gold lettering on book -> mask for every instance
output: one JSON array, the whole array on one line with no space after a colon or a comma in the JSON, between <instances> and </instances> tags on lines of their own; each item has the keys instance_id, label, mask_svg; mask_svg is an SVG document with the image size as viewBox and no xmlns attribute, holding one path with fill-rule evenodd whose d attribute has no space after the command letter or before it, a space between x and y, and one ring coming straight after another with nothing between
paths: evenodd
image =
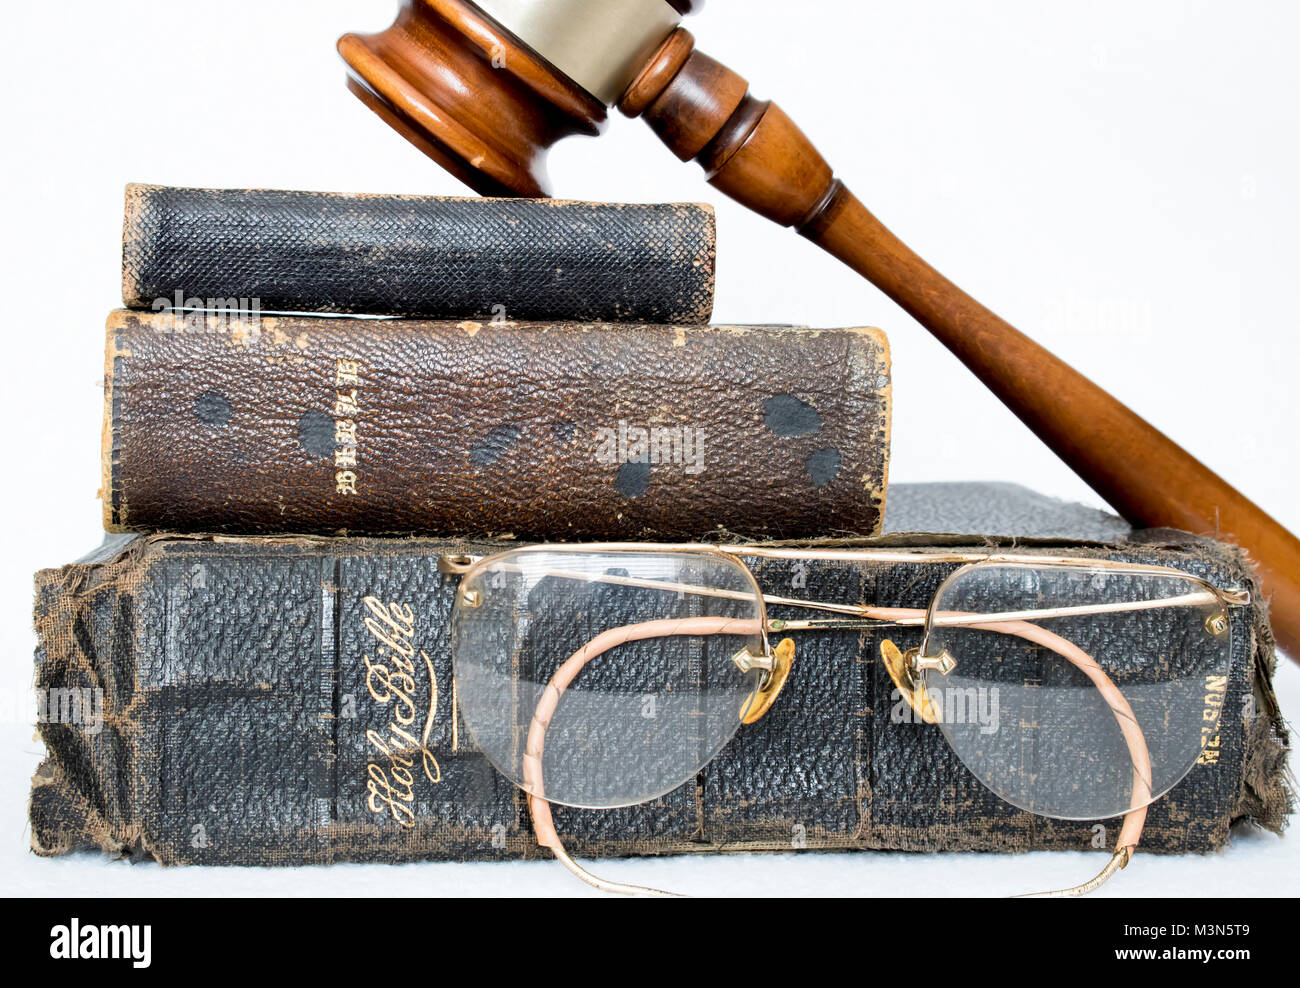
<instances>
[{"instance_id":1,"label":"gold lettering on book","mask_svg":"<svg viewBox=\"0 0 1300 988\"><path fill-rule=\"evenodd\" d=\"M434 785L441 781L441 769L428 743L436 718L439 696L436 672L427 652L415 648L415 616L411 606L396 602L387 604L372 596L363 600L369 615L363 621L374 645L374 655L363 655L366 689L373 700L390 711L390 721L382 730L368 729L366 736L371 748L381 756L368 763L368 806L373 813L387 813L403 827L413 827L417 780L416 759L425 778ZM417 697L421 677L427 671L430 694L422 725Z\"/></svg>"},{"instance_id":2,"label":"gold lettering on book","mask_svg":"<svg viewBox=\"0 0 1300 988\"><path fill-rule=\"evenodd\" d=\"M1205 678L1203 709L1203 725L1201 731L1201 753L1197 760L1198 764L1213 765L1218 763L1221 749L1220 727L1222 712L1227 690L1228 680L1226 676L1208 675Z\"/></svg>"},{"instance_id":3,"label":"gold lettering on book","mask_svg":"<svg viewBox=\"0 0 1300 988\"><path fill-rule=\"evenodd\" d=\"M351 496L357 494L359 477L357 472L359 443L358 424L361 409L360 398L360 365L357 360L337 359L335 376L336 400L334 408L335 440L336 494Z\"/></svg>"}]
</instances>

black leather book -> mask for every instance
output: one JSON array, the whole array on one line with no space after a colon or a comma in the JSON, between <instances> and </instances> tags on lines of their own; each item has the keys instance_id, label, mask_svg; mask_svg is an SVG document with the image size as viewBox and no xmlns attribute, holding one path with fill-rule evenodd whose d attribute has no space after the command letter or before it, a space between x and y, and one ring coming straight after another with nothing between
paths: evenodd
<instances>
[{"instance_id":1,"label":"black leather book","mask_svg":"<svg viewBox=\"0 0 1300 988\"><path fill-rule=\"evenodd\" d=\"M46 714L39 728L48 753L33 779L30 816L33 849L46 856L92 847L174 863L271 865L430 859L503 859L538 856L522 795L478 753L460 718L448 651L448 618L457 578L439 574L438 555L504 547L455 541L221 538L117 535L80 564L38 573L36 683ZM878 657L882 633L908 647L915 630L829 632L801 644L790 682L765 720L743 731L691 784L643 806L602 812L557 808L558 827L576 856L800 849L1015 850L1094 847L1094 823L1043 820L1003 803L967 773L935 728L891 721L892 685ZM749 560L763 589L910 607L924 606L942 579L974 551L1015 540L1017 552L1126 560L1178 567L1227 585L1254 586L1251 573L1238 551L1175 532L1128 533L1117 519L1005 487L901 487L896 490L892 528L940 522L955 535L894 534L854 543L861 551L852 563L802 565L780 557ZM1231 823L1247 819L1277 831L1290 809L1281 721L1270 683L1273 653L1262 604L1234 619L1232 663L1218 733L1188 777L1151 808L1142 849L1159 852L1208 851L1225 845ZM411 608L414 645L429 657L410 694L425 730L408 786L393 787L382 743L394 707L366 690L367 597Z\"/></svg>"},{"instance_id":2,"label":"black leather book","mask_svg":"<svg viewBox=\"0 0 1300 988\"><path fill-rule=\"evenodd\" d=\"M701 204L636 205L538 200L335 194L268 190L212 190L133 185L127 187L123 247L123 300L128 307L150 309L255 309L261 312L322 312L474 319L605 321L698 324L709 322L714 294L715 226L712 208Z\"/></svg>"}]
</instances>

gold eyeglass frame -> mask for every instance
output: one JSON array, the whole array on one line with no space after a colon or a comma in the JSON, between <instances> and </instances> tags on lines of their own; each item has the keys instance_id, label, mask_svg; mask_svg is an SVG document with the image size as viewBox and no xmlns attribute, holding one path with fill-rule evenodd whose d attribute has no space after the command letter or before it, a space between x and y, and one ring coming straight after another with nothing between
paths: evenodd
<instances>
[{"instance_id":1,"label":"gold eyeglass frame","mask_svg":"<svg viewBox=\"0 0 1300 988\"><path fill-rule=\"evenodd\" d=\"M767 633L898 627L924 627L921 646L902 652L888 638L881 643L881 659L899 692L925 724L937 724L939 714L925 689L925 674L932 671L947 675L956 665L951 655L929 655L931 634L935 627L986 625L1125 612L1206 602L1197 594L1152 600L972 615L940 615L937 607L947 587L973 568L992 565L1032 569L1063 568L1133 575L1167 576L1200 586L1223 610L1206 621L1206 631L1216 636L1230 632L1229 611L1251 604L1249 590L1218 588L1208 580L1176 568L1100 558L1086 559L1045 554L857 548L817 549L744 545L630 543L530 545L487 556L452 554L439 557L438 572L466 579L503 558L537 553L585 555L651 554L723 556L743 569L754 589L762 647L759 656L744 650L733 658L743 673L756 668L764 671L757 688L741 712L741 726L757 723L776 701L793 667L795 644L788 636L773 649ZM765 594L745 558L815 561L921 562L957 565L937 587L925 609L830 603ZM552 821L549 801L525 790L539 844L550 848L565 867L585 882L608 893L670 895L659 890L606 881L585 870L567 854ZM1129 863L1139 840L1147 806L1161 797L1155 797L1128 812L1115 852L1106 867L1094 879L1067 889L1021 897L1074 897L1092 892ZM552 571L548 574L578 580L731 599L752 599L740 591L605 574ZM767 605L807 609L839 616L831 619L788 620L767 618ZM476 607L473 592L458 588L454 607Z\"/></svg>"}]
</instances>

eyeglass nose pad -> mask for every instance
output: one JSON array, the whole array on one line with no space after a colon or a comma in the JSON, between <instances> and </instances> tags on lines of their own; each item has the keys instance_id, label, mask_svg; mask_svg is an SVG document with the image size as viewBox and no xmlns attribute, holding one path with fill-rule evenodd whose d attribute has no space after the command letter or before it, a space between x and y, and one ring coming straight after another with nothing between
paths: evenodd
<instances>
[{"instance_id":1,"label":"eyeglass nose pad","mask_svg":"<svg viewBox=\"0 0 1300 988\"><path fill-rule=\"evenodd\" d=\"M884 640L881 644L881 655L887 670L896 687L917 715L927 724L939 724L942 719L942 709L935 699L916 678L917 662L920 652L920 648L914 648L903 654L891 640Z\"/></svg>"},{"instance_id":2,"label":"eyeglass nose pad","mask_svg":"<svg viewBox=\"0 0 1300 988\"><path fill-rule=\"evenodd\" d=\"M777 699L791 671L795 652L795 642L787 637L779 643L773 653L773 666L758 689L745 701L741 711L741 721L745 726L755 723L765 715Z\"/></svg>"}]
</instances>

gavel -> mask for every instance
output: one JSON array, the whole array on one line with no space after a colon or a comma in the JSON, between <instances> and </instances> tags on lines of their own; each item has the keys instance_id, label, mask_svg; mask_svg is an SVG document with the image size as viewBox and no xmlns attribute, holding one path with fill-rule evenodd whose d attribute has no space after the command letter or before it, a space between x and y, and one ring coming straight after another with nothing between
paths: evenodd
<instances>
[{"instance_id":1,"label":"gavel","mask_svg":"<svg viewBox=\"0 0 1300 988\"><path fill-rule=\"evenodd\" d=\"M539 197L549 195L545 163L548 148L569 135L602 133L610 105L632 118L641 116L679 159L700 163L710 184L766 218L794 229L882 289L954 354L1051 449L1125 518L1138 526L1174 528L1234 541L1257 563L1279 643L1300 660L1300 541L1269 515L1137 414L954 285L898 239L847 189L806 136L777 105L753 97L744 78L700 51L680 21L703 6L699 0L406 0L391 28L372 36L345 35L339 42L353 92L421 150L482 195Z\"/></svg>"}]
</instances>

